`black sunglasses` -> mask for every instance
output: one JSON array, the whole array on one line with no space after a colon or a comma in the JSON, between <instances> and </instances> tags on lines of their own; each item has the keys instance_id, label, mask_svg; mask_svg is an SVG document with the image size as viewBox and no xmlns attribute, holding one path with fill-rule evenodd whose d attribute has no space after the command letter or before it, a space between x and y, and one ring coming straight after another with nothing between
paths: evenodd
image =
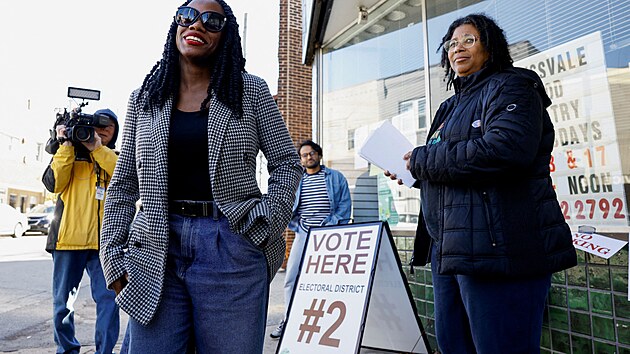
<instances>
[{"instance_id":1,"label":"black sunglasses","mask_svg":"<svg viewBox=\"0 0 630 354\"><path fill-rule=\"evenodd\" d=\"M179 7L174 18L175 22L180 26L184 27L188 27L195 23L200 17L204 28L210 32L220 32L223 28L226 22L226 17L219 13L212 11L208 11L201 13L197 10L191 7L183 6Z\"/></svg>"}]
</instances>

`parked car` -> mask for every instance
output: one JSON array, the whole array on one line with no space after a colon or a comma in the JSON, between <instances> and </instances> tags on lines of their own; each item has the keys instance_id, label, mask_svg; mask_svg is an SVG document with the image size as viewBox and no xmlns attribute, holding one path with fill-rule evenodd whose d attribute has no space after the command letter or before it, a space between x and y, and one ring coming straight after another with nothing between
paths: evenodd
<instances>
[{"instance_id":1,"label":"parked car","mask_svg":"<svg viewBox=\"0 0 630 354\"><path fill-rule=\"evenodd\" d=\"M22 236L29 228L28 220L26 216L8 204L0 203L0 235L10 235L16 238Z\"/></svg>"},{"instance_id":2,"label":"parked car","mask_svg":"<svg viewBox=\"0 0 630 354\"><path fill-rule=\"evenodd\" d=\"M26 215L28 219L28 223L30 226L30 231L39 232L44 234L48 234L50 224L54 217L54 213L55 205L45 205L41 204L36 206L29 212Z\"/></svg>"}]
</instances>

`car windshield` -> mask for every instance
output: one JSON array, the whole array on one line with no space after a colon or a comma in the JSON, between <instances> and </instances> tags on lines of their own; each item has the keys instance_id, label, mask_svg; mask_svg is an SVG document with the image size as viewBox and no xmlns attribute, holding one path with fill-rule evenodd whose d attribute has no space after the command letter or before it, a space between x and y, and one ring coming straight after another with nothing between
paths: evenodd
<instances>
[{"instance_id":1,"label":"car windshield","mask_svg":"<svg viewBox=\"0 0 630 354\"><path fill-rule=\"evenodd\" d=\"M53 206L38 205L31 209L30 213L52 213L54 210L54 206Z\"/></svg>"}]
</instances>

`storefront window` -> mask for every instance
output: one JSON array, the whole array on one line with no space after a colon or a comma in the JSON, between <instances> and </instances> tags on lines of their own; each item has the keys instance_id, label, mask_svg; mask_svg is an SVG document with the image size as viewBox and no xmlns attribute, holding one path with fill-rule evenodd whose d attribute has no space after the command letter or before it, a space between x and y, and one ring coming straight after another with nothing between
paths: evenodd
<instances>
[{"instance_id":1,"label":"storefront window","mask_svg":"<svg viewBox=\"0 0 630 354\"><path fill-rule=\"evenodd\" d=\"M471 13L484 13L495 19L506 34L515 66L530 68L540 76L553 103L548 110L557 135L550 165L552 178L565 219L574 232L580 227L627 241L628 234L627 191L630 165L630 65L630 2L599 0L593 1L544 0L524 1L511 0L477 1L464 4L460 1L427 0L428 46L434 50L428 51L431 117L441 102L452 95L453 91L446 91L438 50L442 38L453 20ZM578 265L568 270L554 274L541 337L541 352L552 353L629 352L630 344L623 326L630 321L630 314L622 309L628 308L628 246L608 260L578 249ZM431 299L419 299L427 308L431 306ZM431 323L431 313L427 311L426 323Z\"/></svg>"},{"instance_id":2,"label":"storefront window","mask_svg":"<svg viewBox=\"0 0 630 354\"><path fill-rule=\"evenodd\" d=\"M323 48L323 57L318 69L323 88L319 95L321 132L325 163L345 173L351 186L355 221L389 220L403 262L409 259L413 245L412 236L418 221L419 197L417 190L398 186L366 163L357 153L369 132L381 122L389 119L415 146L424 144L427 130L441 102L454 93L445 89L444 70L440 65L440 43L451 22L460 17L473 13L484 13L495 19L506 34L515 66L525 67L538 72L553 103L548 109L556 132L556 139L550 167L553 181L566 221L575 232L581 226L620 240L628 240L628 195L630 179L630 2L623 0L390 0L379 3L377 20L364 28L354 26ZM553 275L541 342L541 353L630 352L630 316L628 290L628 245L609 260L578 250L578 266ZM418 312L434 346L433 313L433 298L430 269L426 267L407 277L412 284Z\"/></svg>"},{"instance_id":3,"label":"storefront window","mask_svg":"<svg viewBox=\"0 0 630 354\"><path fill-rule=\"evenodd\" d=\"M414 146L423 142L426 136L427 122L425 108L424 50L421 2L416 0L401 1L386 1L370 14L370 19L378 19L366 25L362 31L351 31L347 34L339 37L325 49L321 70L323 74L322 115L324 159L329 167L341 170L347 176L353 195L353 214L355 221L372 221L378 218L389 221L393 229L415 230L415 225L407 221L419 213L419 199L417 190L402 187L383 177L382 173L371 168L366 161L357 156L358 150L372 129L385 120L389 120L403 132Z\"/></svg>"},{"instance_id":4,"label":"storefront window","mask_svg":"<svg viewBox=\"0 0 630 354\"><path fill-rule=\"evenodd\" d=\"M323 90L321 97L322 144L326 150L326 164L344 171L353 187L358 177L371 178L368 164L356 155L368 133L383 120L390 120L416 145L423 144L430 121L440 103L454 92L445 90L444 69L439 66L441 39L452 21L467 14L481 12L493 17L505 31L516 66L531 68L541 76L554 103L548 108L556 130L556 144L550 165L554 182L566 220L575 229L580 225L594 226L599 232L628 232L628 225L626 188L630 166L630 95L630 22L627 15L630 10L630 2L618 0L578 1L562 0L558 1L540 0L525 2L513 0L476 1L472 0L426 1L428 52L424 49L422 14L422 1L392 1L384 1L374 12L377 20L343 33L325 48L321 67ZM418 210L418 200L403 202L395 197L393 205L397 212L412 213ZM391 184L393 195L416 193ZM378 194L377 183L370 183L373 188L354 192ZM359 220L364 207L367 214L375 206L363 206L358 202ZM429 80L430 94L425 93L425 80ZM424 67L426 53L429 66L428 75Z\"/></svg>"},{"instance_id":5,"label":"storefront window","mask_svg":"<svg viewBox=\"0 0 630 354\"><path fill-rule=\"evenodd\" d=\"M461 1L428 1L428 21L429 47L437 49L451 21L471 13L484 13L495 19L505 32L515 66L530 68L540 75L553 102L548 110L556 131L556 141L550 166L553 180L566 220L575 231L579 225L594 226L598 232L628 232L627 199L625 193L630 165L630 100L630 35L630 2L604 0L594 1L544 0L526 1L506 0L482 1L461 7ZM445 89L444 71L439 65L441 52L429 51L432 117L441 102L454 93Z\"/></svg>"}]
</instances>

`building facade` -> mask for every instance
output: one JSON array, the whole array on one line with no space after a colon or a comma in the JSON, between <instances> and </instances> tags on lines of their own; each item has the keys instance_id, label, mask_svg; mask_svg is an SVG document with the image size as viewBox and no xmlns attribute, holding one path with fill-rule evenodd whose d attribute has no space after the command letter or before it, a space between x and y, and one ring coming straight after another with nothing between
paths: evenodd
<instances>
[{"instance_id":1,"label":"building facade","mask_svg":"<svg viewBox=\"0 0 630 354\"><path fill-rule=\"evenodd\" d=\"M24 213L36 205L44 202L45 196L45 190L41 181L41 177L49 158L44 150L44 144L24 138L14 136L0 132L0 203L8 204Z\"/></svg>"},{"instance_id":2,"label":"building facade","mask_svg":"<svg viewBox=\"0 0 630 354\"><path fill-rule=\"evenodd\" d=\"M484 13L495 19L505 31L515 65L537 71L554 103L548 110L556 129L556 141L550 168L562 210L572 230L587 226L608 237L626 241L630 230L627 204L630 178L630 2L619 0L530 0L289 0L303 7L302 61L313 68L313 139L322 143L326 165L344 172L352 189L354 221L387 220L393 231L402 263L406 264L410 258L419 208L419 191L397 185L357 155L370 130L389 119L415 146L424 144L428 128L439 104L454 93L445 89L444 70L440 65L440 44L449 24L455 19L471 13ZM609 259L578 250L579 265L569 270L554 274L546 311L541 349L545 353L630 353L630 300L628 290L628 245ZM436 349L433 325L433 293L430 268L423 268L408 277L418 312L432 345Z\"/></svg>"},{"instance_id":3,"label":"building facade","mask_svg":"<svg viewBox=\"0 0 630 354\"><path fill-rule=\"evenodd\" d=\"M288 128L292 139L297 146L301 141L312 138L312 107L311 103L312 83L312 71L310 67L303 64L302 49L302 31L303 15L301 2L292 0L279 0L279 42L278 53L279 67L278 90L276 97L277 104ZM288 258L295 235L293 231L287 229L285 232L286 248L284 269Z\"/></svg>"}]
</instances>

